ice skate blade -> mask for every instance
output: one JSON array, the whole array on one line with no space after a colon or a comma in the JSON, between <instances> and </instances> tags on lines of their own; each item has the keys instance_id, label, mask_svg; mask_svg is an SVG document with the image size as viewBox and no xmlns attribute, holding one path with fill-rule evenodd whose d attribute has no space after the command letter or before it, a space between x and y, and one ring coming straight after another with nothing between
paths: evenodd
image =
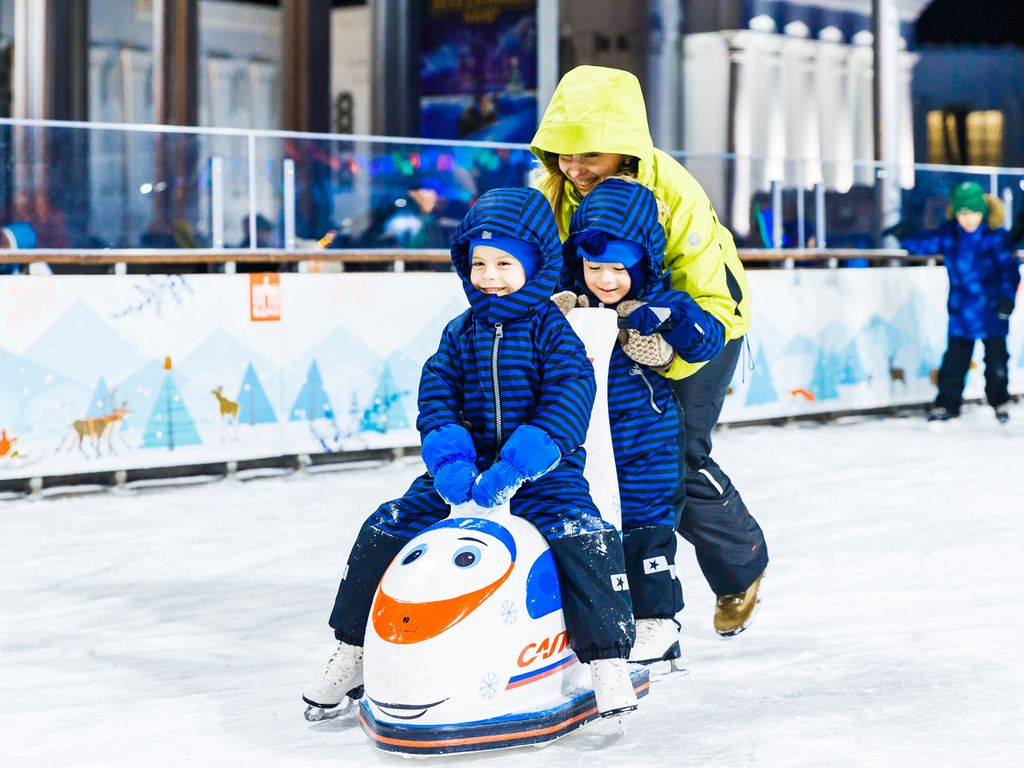
<instances>
[{"instance_id":1,"label":"ice skate blade","mask_svg":"<svg viewBox=\"0 0 1024 768\"><path fill-rule=\"evenodd\" d=\"M308 705L304 713L304 718L309 722L317 722L342 716L353 710L363 693L362 685L360 687L349 692L340 704L333 706L323 706L303 697L303 701Z\"/></svg>"},{"instance_id":2,"label":"ice skate blade","mask_svg":"<svg viewBox=\"0 0 1024 768\"><path fill-rule=\"evenodd\" d=\"M635 704L598 713L601 718L613 718L617 717L621 720L621 716L637 710L639 705Z\"/></svg>"},{"instance_id":3,"label":"ice skate blade","mask_svg":"<svg viewBox=\"0 0 1024 768\"><path fill-rule=\"evenodd\" d=\"M644 664L649 671L652 682L662 680L671 677L679 677L688 675L689 671L687 668L680 666L678 658L659 660Z\"/></svg>"},{"instance_id":4,"label":"ice skate blade","mask_svg":"<svg viewBox=\"0 0 1024 768\"><path fill-rule=\"evenodd\" d=\"M650 669L655 665L664 662L672 662L674 667L674 662L681 657L681 649L678 641L676 641L659 657L655 657L644 659L638 659L630 658L628 663L641 665Z\"/></svg>"},{"instance_id":5,"label":"ice skate blade","mask_svg":"<svg viewBox=\"0 0 1024 768\"><path fill-rule=\"evenodd\" d=\"M347 702L332 708L324 708L312 705L307 706L303 717L309 722L319 722L337 718L347 714L353 710L354 706L354 702L350 698Z\"/></svg>"}]
</instances>

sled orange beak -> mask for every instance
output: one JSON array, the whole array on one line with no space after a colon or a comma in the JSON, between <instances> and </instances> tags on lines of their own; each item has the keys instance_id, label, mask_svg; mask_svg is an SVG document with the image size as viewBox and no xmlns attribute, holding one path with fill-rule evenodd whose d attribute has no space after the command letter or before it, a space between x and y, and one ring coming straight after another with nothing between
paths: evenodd
<instances>
[{"instance_id":1,"label":"sled orange beak","mask_svg":"<svg viewBox=\"0 0 1024 768\"><path fill-rule=\"evenodd\" d=\"M466 594L442 600L426 602L409 602L395 599L384 593L382 589L378 591L371 614L371 620L378 636L384 640L396 644L412 644L436 637L469 615L505 582L516 564L512 562L501 577L485 587Z\"/></svg>"}]
</instances>

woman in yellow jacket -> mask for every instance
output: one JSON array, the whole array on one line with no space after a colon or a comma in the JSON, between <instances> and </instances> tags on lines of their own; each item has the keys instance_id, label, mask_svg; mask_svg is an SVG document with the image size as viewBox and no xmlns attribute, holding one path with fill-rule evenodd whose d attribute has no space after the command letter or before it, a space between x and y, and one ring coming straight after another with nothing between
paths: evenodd
<instances>
[{"instance_id":1,"label":"woman in yellow jacket","mask_svg":"<svg viewBox=\"0 0 1024 768\"><path fill-rule=\"evenodd\" d=\"M655 192L664 210L667 243L665 259L674 289L687 292L712 320L724 326L724 349L711 360L689 361L677 357L665 372L684 410L686 472L681 484L677 529L694 546L698 562L716 597L715 629L724 636L737 634L749 625L757 599L757 591L769 557L763 534L730 480L711 457L711 431L717 421L750 323L748 285L731 233L720 222L704 190L678 162L652 145L640 83L632 73L604 67L580 66L567 73L557 86L530 147L542 164L536 183L552 204L563 240L572 215L585 195L605 178L626 173Z\"/></svg>"}]
</instances>

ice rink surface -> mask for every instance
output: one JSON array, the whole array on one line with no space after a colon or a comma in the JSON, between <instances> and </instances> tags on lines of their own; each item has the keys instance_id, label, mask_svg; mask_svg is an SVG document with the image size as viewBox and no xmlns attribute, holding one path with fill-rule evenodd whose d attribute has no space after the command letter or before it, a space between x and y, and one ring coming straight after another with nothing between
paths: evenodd
<instances>
[{"instance_id":1,"label":"ice rink surface","mask_svg":"<svg viewBox=\"0 0 1024 768\"><path fill-rule=\"evenodd\" d=\"M1024 752L1024 602L1020 596L1024 574L1024 406L1017 405L1010 426L1000 429L988 409L976 408L938 434L918 418L849 420L830 425L742 428L717 433L716 454L766 532L771 558L757 620L748 633L720 640L711 627L713 600L687 545L678 558L686 596L682 643L687 676L657 682L622 735L603 721L547 746L433 761L437 765L645 768L649 766L1019 766ZM396 464L166 490L0 502L0 764L6 768L67 766L399 766L408 762L373 751L352 716L316 724L303 721L299 690L319 674L335 644L326 622L346 553L362 520L379 502L401 494L421 465L408 459Z\"/></svg>"}]
</instances>

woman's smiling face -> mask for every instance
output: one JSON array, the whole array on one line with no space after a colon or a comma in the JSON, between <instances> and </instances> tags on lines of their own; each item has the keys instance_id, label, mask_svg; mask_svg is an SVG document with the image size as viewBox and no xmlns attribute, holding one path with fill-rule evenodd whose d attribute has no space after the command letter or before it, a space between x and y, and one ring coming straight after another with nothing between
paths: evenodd
<instances>
[{"instance_id":1,"label":"woman's smiling face","mask_svg":"<svg viewBox=\"0 0 1024 768\"><path fill-rule=\"evenodd\" d=\"M570 181L581 194L585 196L601 181L618 173L624 164L626 157L620 154L592 152L578 154L566 155L559 155L558 161L560 170Z\"/></svg>"}]
</instances>

